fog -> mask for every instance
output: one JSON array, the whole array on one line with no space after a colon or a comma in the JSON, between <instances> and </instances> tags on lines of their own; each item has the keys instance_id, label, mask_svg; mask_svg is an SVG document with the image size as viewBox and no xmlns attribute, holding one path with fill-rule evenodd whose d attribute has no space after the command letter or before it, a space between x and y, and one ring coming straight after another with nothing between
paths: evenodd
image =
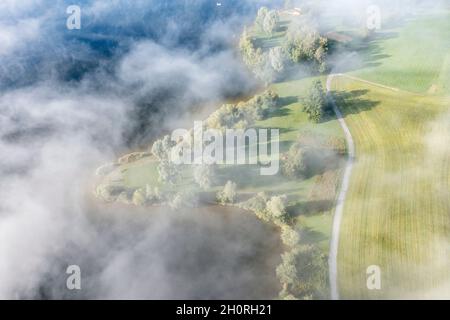
<instances>
[{"instance_id":1,"label":"fog","mask_svg":"<svg viewBox=\"0 0 450 320\"><path fill-rule=\"evenodd\" d=\"M101 205L92 198L95 168L130 149L146 147L160 132L186 123L197 105L211 105L227 97L236 96L253 89L256 84L242 66L231 44L248 16L253 16L258 4L253 1L224 1L220 12L210 1L134 1L132 5L125 1L81 1L82 30L67 30L66 23L68 1L8 1L0 3L0 197L0 298L81 298L272 298L279 290L274 274L280 251L278 237L275 232L249 215L221 212L214 208L176 214L166 209L142 209ZM66 267L73 264L81 266L83 290L74 292L66 289Z\"/></svg>"},{"instance_id":2,"label":"fog","mask_svg":"<svg viewBox=\"0 0 450 320\"><path fill-rule=\"evenodd\" d=\"M255 0L222 0L219 8L214 1L199 0L77 1L82 10L82 30L67 30L66 25L66 9L71 1L29 0L1 0L0 8L0 299L41 298L185 298L189 299L234 298L274 298L280 289L274 275L281 251L276 231L249 215L210 208L175 213L167 209L142 209L101 204L92 198L94 169L131 149L143 149L162 132L173 128L190 126L198 106L212 108L225 99L247 94L257 89L260 85L244 67L235 49L244 24L254 18L257 9L263 5L275 6L283 1ZM350 21L365 8L359 1L339 0L320 7L324 25L330 13L341 15L343 20ZM79 264L82 274L82 291L66 290L66 266ZM354 68L359 58L355 52L344 52L332 58L334 68Z\"/></svg>"}]
</instances>

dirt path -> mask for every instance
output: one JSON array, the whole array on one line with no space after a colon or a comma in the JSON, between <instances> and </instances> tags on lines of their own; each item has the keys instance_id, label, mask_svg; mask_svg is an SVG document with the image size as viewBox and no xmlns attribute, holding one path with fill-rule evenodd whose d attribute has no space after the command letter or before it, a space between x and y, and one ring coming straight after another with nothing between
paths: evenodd
<instances>
[{"instance_id":1,"label":"dirt path","mask_svg":"<svg viewBox=\"0 0 450 320\"><path fill-rule=\"evenodd\" d=\"M335 300L339 299L339 295L337 279L337 262L340 228L343 212L344 205L349 185L355 157L355 150L353 138L343 116L331 95L331 82L335 76L342 76L338 75L330 74L327 79L326 89L334 111L341 126L345 134L348 151L348 159L345 168L340 191L337 200L333 220L329 257L329 273L330 283L331 299Z\"/></svg>"}]
</instances>

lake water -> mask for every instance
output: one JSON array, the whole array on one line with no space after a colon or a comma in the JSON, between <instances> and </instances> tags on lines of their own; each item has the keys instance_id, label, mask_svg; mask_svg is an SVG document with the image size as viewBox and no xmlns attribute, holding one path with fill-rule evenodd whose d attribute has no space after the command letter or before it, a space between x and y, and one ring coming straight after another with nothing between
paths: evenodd
<instances>
[{"instance_id":1,"label":"lake water","mask_svg":"<svg viewBox=\"0 0 450 320\"><path fill-rule=\"evenodd\" d=\"M281 262L282 245L276 228L262 222L250 213L236 208L213 206L195 209L172 211L165 208L141 208L123 205L105 205L95 204L92 213L88 215L88 223L91 227L89 238L74 244L70 254L59 258L62 266L77 262L82 269L82 290L76 292L58 291L53 290L55 283L61 283L64 279L49 281L42 287L43 297L88 298L125 299L271 299L277 297L280 287L275 275L276 266Z\"/></svg>"}]
</instances>

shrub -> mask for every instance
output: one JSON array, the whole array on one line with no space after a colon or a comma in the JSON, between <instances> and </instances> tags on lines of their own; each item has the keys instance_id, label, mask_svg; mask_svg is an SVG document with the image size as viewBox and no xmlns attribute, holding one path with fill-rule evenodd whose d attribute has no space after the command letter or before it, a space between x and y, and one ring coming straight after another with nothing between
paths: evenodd
<instances>
[{"instance_id":1,"label":"shrub","mask_svg":"<svg viewBox=\"0 0 450 320\"><path fill-rule=\"evenodd\" d=\"M159 182L166 184L175 184L178 179L180 176L180 172L178 166L165 159L162 159L158 165L157 170L158 170L159 178Z\"/></svg>"},{"instance_id":2,"label":"shrub","mask_svg":"<svg viewBox=\"0 0 450 320\"><path fill-rule=\"evenodd\" d=\"M258 10L257 15L255 21L256 26L260 29L259 30L264 32L264 26L265 20L268 14L269 14L269 10L268 8L263 6Z\"/></svg>"},{"instance_id":3,"label":"shrub","mask_svg":"<svg viewBox=\"0 0 450 320\"><path fill-rule=\"evenodd\" d=\"M268 197L264 192L260 192L255 196L242 203L240 206L242 209L252 211L259 218L265 221L269 222L270 218L267 213L266 206L267 200L268 202Z\"/></svg>"},{"instance_id":4,"label":"shrub","mask_svg":"<svg viewBox=\"0 0 450 320\"><path fill-rule=\"evenodd\" d=\"M147 184L146 187L145 194L147 203L152 204L158 203L161 202L162 198L159 188L155 187L151 187L151 186Z\"/></svg>"},{"instance_id":5,"label":"shrub","mask_svg":"<svg viewBox=\"0 0 450 320\"><path fill-rule=\"evenodd\" d=\"M296 263L298 252L297 250L292 250L282 254L282 262L276 269L276 273L277 277L282 285L286 289L292 286L298 282Z\"/></svg>"},{"instance_id":6,"label":"shrub","mask_svg":"<svg viewBox=\"0 0 450 320\"><path fill-rule=\"evenodd\" d=\"M292 248L297 246L299 244L300 240L300 235L298 231L293 228L289 226L286 225L281 228L281 237L283 244Z\"/></svg>"},{"instance_id":7,"label":"shrub","mask_svg":"<svg viewBox=\"0 0 450 320\"><path fill-rule=\"evenodd\" d=\"M137 206L142 206L146 204L146 195L144 189L141 188L134 191L132 199L133 204Z\"/></svg>"},{"instance_id":8,"label":"shrub","mask_svg":"<svg viewBox=\"0 0 450 320\"><path fill-rule=\"evenodd\" d=\"M214 176L214 168L210 165L200 165L194 167L194 179L197 184L204 190L210 189L213 184Z\"/></svg>"},{"instance_id":9,"label":"shrub","mask_svg":"<svg viewBox=\"0 0 450 320\"><path fill-rule=\"evenodd\" d=\"M116 200L116 199L125 189L124 187L107 184L102 184L98 186L97 187L95 191L96 196L104 201L108 202L112 202Z\"/></svg>"},{"instance_id":10,"label":"shrub","mask_svg":"<svg viewBox=\"0 0 450 320\"><path fill-rule=\"evenodd\" d=\"M287 197L284 195L280 196L274 196L267 202L266 206L268 213L271 218L271 221L278 222L285 222L287 217L286 206Z\"/></svg>"},{"instance_id":11,"label":"shrub","mask_svg":"<svg viewBox=\"0 0 450 320\"><path fill-rule=\"evenodd\" d=\"M170 154L170 150L174 145L174 144L171 140L170 136L166 135L163 139L156 140L153 144L151 149L151 153L159 160L169 159Z\"/></svg>"},{"instance_id":12,"label":"shrub","mask_svg":"<svg viewBox=\"0 0 450 320\"><path fill-rule=\"evenodd\" d=\"M288 29L284 44L284 49L291 61L295 63L308 62L315 64L318 68L319 72L324 72L326 69L326 55L328 47L328 40L320 35L313 22L306 19L303 19L297 23L293 23Z\"/></svg>"},{"instance_id":13,"label":"shrub","mask_svg":"<svg viewBox=\"0 0 450 320\"><path fill-rule=\"evenodd\" d=\"M222 204L230 203L234 203L235 202L236 194L236 190L237 186L236 183L232 182L233 181L228 181L225 186L223 190L217 193L217 200Z\"/></svg>"},{"instance_id":14,"label":"shrub","mask_svg":"<svg viewBox=\"0 0 450 320\"><path fill-rule=\"evenodd\" d=\"M279 17L278 13L274 10L271 10L264 15L263 25L262 27L263 31L267 34L272 35L276 29L279 22Z\"/></svg>"},{"instance_id":15,"label":"shrub","mask_svg":"<svg viewBox=\"0 0 450 320\"><path fill-rule=\"evenodd\" d=\"M282 172L286 177L293 178L300 178L305 176L307 171L307 157L306 150L302 148L299 143L294 143L289 150L282 160Z\"/></svg>"},{"instance_id":16,"label":"shrub","mask_svg":"<svg viewBox=\"0 0 450 320\"><path fill-rule=\"evenodd\" d=\"M175 194L175 196L170 200L169 205L173 210L184 208L192 208L198 205L198 197L196 193L190 190L188 191L183 191Z\"/></svg>"}]
</instances>

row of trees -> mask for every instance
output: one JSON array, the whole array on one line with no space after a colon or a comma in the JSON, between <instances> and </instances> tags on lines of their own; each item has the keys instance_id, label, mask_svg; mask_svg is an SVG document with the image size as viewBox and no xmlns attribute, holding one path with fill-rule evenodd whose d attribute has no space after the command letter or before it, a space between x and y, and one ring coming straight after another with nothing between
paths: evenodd
<instances>
[{"instance_id":1,"label":"row of trees","mask_svg":"<svg viewBox=\"0 0 450 320\"><path fill-rule=\"evenodd\" d=\"M274 47L265 52L260 48L256 48L253 40L246 28L240 38L239 46L242 58L247 67L252 71L256 78L264 82L266 86L280 78L282 76L287 64L288 57L282 47Z\"/></svg>"},{"instance_id":2,"label":"row of trees","mask_svg":"<svg viewBox=\"0 0 450 320\"><path fill-rule=\"evenodd\" d=\"M254 97L246 102L241 102L237 104L226 104L210 115L206 121L207 127L221 130L228 129L243 129L247 128L255 123L255 121L262 120L264 119L279 106L279 98L277 94L270 90L268 90L263 93Z\"/></svg>"},{"instance_id":3,"label":"row of trees","mask_svg":"<svg viewBox=\"0 0 450 320\"><path fill-rule=\"evenodd\" d=\"M264 221L272 223L280 227L281 233L281 239L287 250L282 255L282 262L276 267L276 274L282 286L282 289L279 295L281 299L307 299L318 298L323 299L327 297L327 279L326 258L315 246L301 244L301 236L300 227L291 225L291 221L287 212L287 197L283 195L269 197L263 192L262 192L242 203L238 204L239 207L254 212L258 217Z\"/></svg>"},{"instance_id":4,"label":"row of trees","mask_svg":"<svg viewBox=\"0 0 450 320\"><path fill-rule=\"evenodd\" d=\"M244 62L255 75L258 79L262 81L267 85L283 77L285 70L289 67L302 63L312 67L321 73L327 70L326 58L328 49L328 40L320 34L312 21L306 17L302 17L300 20L291 23L280 46L272 47L265 51L261 48L256 47L253 38L245 27L240 39L239 46ZM255 22L255 28L260 31L271 36L276 29L279 22L279 18L276 11L270 11L263 6L258 12Z\"/></svg>"},{"instance_id":5,"label":"row of trees","mask_svg":"<svg viewBox=\"0 0 450 320\"><path fill-rule=\"evenodd\" d=\"M163 192L157 187L153 187L148 184L145 188L129 189L124 189L110 198L110 201L113 201L126 204L133 204L137 206L166 205L173 209L188 208L195 207L199 204L198 194L192 190L184 190L176 192Z\"/></svg>"},{"instance_id":6,"label":"row of trees","mask_svg":"<svg viewBox=\"0 0 450 320\"><path fill-rule=\"evenodd\" d=\"M158 170L159 182L163 184L175 184L179 179L181 174L179 166L176 165L170 161L170 157L171 149L175 146L175 142L171 141L170 136L166 135L162 139L156 140L153 144L151 149L151 153L155 156L159 163L157 169Z\"/></svg>"},{"instance_id":7,"label":"row of trees","mask_svg":"<svg viewBox=\"0 0 450 320\"><path fill-rule=\"evenodd\" d=\"M266 34L272 35L275 32L278 25L280 19L279 18L278 12L275 10L270 10L266 7L261 7L258 11L257 16L255 22L255 24L260 31Z\"/></svg>"},{"instance_id":8,"label":"row of trees","mask_svg":"<svg viewBox=\"0 0 450 320\"><path fill-rule=\"evenodd\" d=\"M321 36L317 29L312 21L305 17L293 23L288 28L283 45L284 50L293 63L309 63L317 68L320 73L325 72L327 68L326 61L326 56L328 49L328 39Z\"/></svg>"},{"instance_id":9,"label":"row of trees","mask_svg":"<svg viewBox=\"0 0 450 320\"><path fill-rule=\"evenodd\" d=\"M238 205L243 209L248 210L254 212L256 216L260 219L264 221L273 223L279 226L284 226L288 222L287 203L287 197L283 195L269 197L266 193L261 192L244 202Z\"/></svg>"},{"instance_id":10,"label":"row of trees","mask_svg":"<svg viewBox=\"0 0 450 320\"><path fill-rule=\"evenodd\" d=\"M282 254L282 262L276 269L276 275L282 285L282 289L279 295L281 299L286 299L290 300L295 299L327 299L327 264L325 255L321 253L319 249L312 245L302 245L298 244L293 246L289 250Z\"/></svg>"}]
</instances>

